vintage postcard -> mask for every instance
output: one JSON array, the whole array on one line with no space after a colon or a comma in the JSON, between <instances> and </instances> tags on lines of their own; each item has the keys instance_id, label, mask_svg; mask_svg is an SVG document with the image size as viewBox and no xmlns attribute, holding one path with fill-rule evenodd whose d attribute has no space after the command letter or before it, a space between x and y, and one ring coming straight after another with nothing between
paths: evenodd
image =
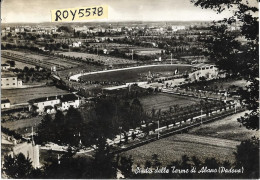
<instances>
[{"instance_id":1,"label":"vintage postcard","mask_svg":"<svg viewBox=\"0 0 260 180\"><path fill-rule=\"evenodd\" d=\"M253 0L67 0L2 0L1 5L1 177L7 179L168 179L259 179L259 0Z\"/></svg>"}]
</instances>

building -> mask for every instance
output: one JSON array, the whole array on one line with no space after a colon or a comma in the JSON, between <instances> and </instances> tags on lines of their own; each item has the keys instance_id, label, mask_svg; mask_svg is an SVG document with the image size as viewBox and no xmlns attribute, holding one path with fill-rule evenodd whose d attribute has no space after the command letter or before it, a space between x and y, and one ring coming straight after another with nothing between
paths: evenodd
<instances>
[{"instance_id":1,"label":"building","mask_svg":"<svg viewBox=\"0 0 260 180\"><path fill-rule=\"evenodd\" d=\"M69 109L70 106L73 106L74 108L78 108L80 104L80 102L79 97L74 94L63 94L65 95L61 95L45 97L34 99L28 101L29 105L29 111L34 111L39 113L40 114L46 113L51 114L56 112L56 110L60 110L64 111Z\"/></svg>"},{"instance_id":2,"label":"building","mask_svg":"<svg viewBox=\"0 0 260 180\"><path fill-rule=\"evenodd\" d=\"M17 88L22 87L22 80L18 80L17 76L14 73L10 72L1 72L1 87L2 89Z\"/></svg>"},{"instance_id":3,"label":"building","mask_svg":"<svg viewBox=\"0 0 260 180\"><path fill-rule=\"evenodd\" d=\"M1 99L1 109L6 109L10 108L10 100L8 99Z\"/></svg>"},{"instance_id":4,"label":"building","mask_svg":"<svg viewBox=\"0 0 260 180\"><path fill-rule=\"evenodd\" d=\"M18 154L21 153L26 157L27 157L31 160L33 168L40 168L40 160L39 145L34 145L36 144L32 141L33 142L27 142L23 140L19 140L6 134L2 132L1 135L1 148L2 166L3 164L3 160L4 156L12 155L10 156L14 157L13 156Z\"/></svg>"},{"instance_id":5,"label":"building","mask_svg":"<svg viewBox=\"0 0 260 180\"><path fill-rule=\"evenodd\" d=\"M185 30L186 29L185 26L181 26L175 25L177 26L172 26L172 31L175 32L179 30Z\"/></svg>"},{"instance_id":6,"label":"building","mask_svg":"<svg viewBox=\"0 0 260 180\"><path fill-rule=\"evenodd\" d=\"M6 70L10 69L10 65L8 64L1 64L1 70Z\"/></svg>"},{"instance_id":7,"label":"building","mask_svg":"<svg viewBox=\"0 0 260 180\"><path fill-rule=\"evenodd\" d=\"M74 108L78 108L80 103L78 102L80 102L79 97L78 97L74 94L69 94L65 95L62 95L60 98L61 105L61 109L62 111L67 110L68 110L70 106L73 106Z\"/></svg>"}]
</instances>

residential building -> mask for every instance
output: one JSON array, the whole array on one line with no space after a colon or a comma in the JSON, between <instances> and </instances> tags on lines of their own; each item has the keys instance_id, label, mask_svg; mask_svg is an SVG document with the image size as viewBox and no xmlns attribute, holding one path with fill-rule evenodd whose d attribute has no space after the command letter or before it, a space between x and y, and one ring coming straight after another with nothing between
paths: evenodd
<instances>
[{"instance_id":1,"label":"residential building","mask_svg":"<svg viewBox=\"0 0 260 180\"><path fill-rule=\"evenodd\" d=\"M10 69L10 65L8 64L1 64L1 70L6 70Z\"/></svg>"},{"instance_id":2,"label":"residential building","mask_svg":"<svg viewBox=\"0 0 260 180\"><path fill-rule=\"evenodd\" d=\"M6 109L10 108L10 100L8 99L1 99L1 109Z\"/></svg>"},{"instance_id":3,"label":"residential building","mask_svg":"<svg viewBox=\"0 0 260 180\"><path fill-rule=\"evenodd\" d=\"M29 111L35 111L39 113L40 114L46 113L51 114L56 112L56 110L60 110L64 111L69 109L70 106L73 106L74 108L78 108L80 104L80 102L79 97L78 97L74 94L63 94L65 95L61 95L45 97L34 99L28 101L29 105Z\"/></svg>"},{"instance_id":4,"label":"residential building","mask_svg":"<svg viewBox=\"0 0 260 180\"><path fill-rule=\"evenodd\" d=\"M1 87L2 89L17 88L22 87L22 80L19 80L15 74L11 72L1 72Z\"/></svg>"}]
</instances>

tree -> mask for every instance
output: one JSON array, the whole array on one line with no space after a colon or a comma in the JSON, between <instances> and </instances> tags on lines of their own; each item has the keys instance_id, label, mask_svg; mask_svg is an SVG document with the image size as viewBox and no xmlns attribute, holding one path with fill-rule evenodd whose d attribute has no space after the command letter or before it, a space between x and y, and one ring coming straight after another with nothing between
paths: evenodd
<instances>
[{"instance_id":1,"label":"tree","mask_svg":"<svg viewBox=\"0 0 260 180\"><path fill-rule=\"evenodd\" d=\"M238 168L244 167L244 172L243 176L246 178L259 178L259 140L254 138L250 139L252 140L246 140L241 142L241 144L237 146L237 151L233 154L235 154L235 160L236 158L235 166Z\"/></svg>"},{"instance_id":2,"label":"tree","mask_svg":"<svg viewBox=\"0 0 260 180\"><path fill-rule=\"evenodd\" d=\"M28 178L30 174L33 170L32 164L30 159L28 157L26 158L22 153L18 153L20 154L13 156L15 157L11 157L11 155L7 156L4 157L3 171L8 177L13 178L23 179Z\"/></svg>"},{"instance_id":3,"label":"tree","mask_svg":"<svg viewBox=\"0 0 260 180\"><path fill-rule=\"evenodd\" d=\"M259 130L259 78L259 29L258 6L258 1L228 0L217 1L213 0L192 0L190 1L196 5L206 9L212 9L221 14L225 10L229 10L232 14L232 16L224 19L215 23L211 28L213 32L213 36L206 41L206 46L208 50L208 54L216 63L220 68L228 71L236 75L241 75L251 84L246 87L246 90L240 92L242 100L246 103L247 107L251 112L248 116L243 119L243 124L245 124L247 128ZM238 33L229 31L229 27L237 24L241 24L241 27ZM238 36L246 38L246 42L243 44L238 40Z\"/></svg>"}]
</instances>

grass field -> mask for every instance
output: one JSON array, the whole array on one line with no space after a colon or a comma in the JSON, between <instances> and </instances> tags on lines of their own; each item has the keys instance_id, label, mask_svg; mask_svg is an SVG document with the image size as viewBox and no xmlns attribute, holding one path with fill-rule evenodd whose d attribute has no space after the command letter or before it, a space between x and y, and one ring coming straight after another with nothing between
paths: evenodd
<instances>
[{"instance_id":1,"label":"grass field","mask_svg":"<svg viewBox=\"0 0 260 180\"><path fill-rule=\"evenodd\" d=\"M134 61L126 59L113 57L105 56L101 56L93 54L86 53L74 52L62 52L64 53L59 53L64 55L66 56L80 58L87 59L85 58L93 59L93 61L98 61L104 63L105 65L122 64L132 64L137 62L135 61Z\"/></svg>"},{"instance_id":2,"label":"grass field","mask_svg":"<svg viewBox=\"0 0 260 180\"><path fill-rule=\"evenodd\" d=\"M8 98L11 102L11 104L16 104L27 103L27 101L31 99L49 96L61 95L62 94L67 94L68 92L64 90L59 89L54 86L45 86L43 87L28 88L12 89L7 89L9 90L3 89L1 90L2 96L0 97L4 98Z\"/></svg>"},{"instance_id":3,"label":"grass field","mask_svg":"<svg viewBox=\"0 0 260 180\"><path fill-rule=\"evenodd\" d=\"M178 68L180 72L189 71L190 69L190 67L178 65L164 65L160 66L157 66L147 67L132 69L123 70L119 71L107 72L97 74L85 75L80 78L86 81L113 81L128 82L145 81L147 80L146 75L148 75L149 71L154 74L159 73L169 74L172 75L174 71Z\"/></svg>"},{"instance_id":4,"label":"grass field","mask_svg":"<svg viewBox=\"0 0 260 180\"><path fill-rule=\"evenodd\" d=\"M187 106L193 104L195 104L199 102L199 99L195 98L181 96L170 94L162 93L158 93L160 94L146 96L139 99L144 108L145 111L150 112L153 108L156 110L162 109L160 110L163 111L169 110L169 107L175 105L183 106Z\"/></svg>"},{"instance_id":5,"label":"grass field","mask_svg":"<svg viewBox=\"0 0 260 180\"><path fill-rule=\"evenodd\" d=\"M31 127L37 127L41 121L42 119L41 115L36 117L25 119L23 119L15 121L8 121L3 123L3 121L1 124L3 127L8 128L11 130L15 130L18 133L22 134L26 134L31 133Z\"/></svg>"},{"instance_id":6,"label":"grass field","mask_svg":"<svg viewBox=\"0 0 260 180\"><path fill-rule=\"evenodd\" d=\"M214 157L220 161L228 160L230 161L234 161L234 157L233 153L236 149L236 146L241 143L238 141L228 140L217 138L208 137L188 134L180 134L171 136L142 146L128 151L121 154L128 156L132 156L135 164L140 163L138 164L144 165L146 160L151 160L153 154L158 154L160 162L164 165L170 164L172 161L181 159L182 155L187 155L190 157L195 156L202 160L207 158Z\"/></svg>"},{"instance_id":7,"label":"grass field","mask_svg":"<svg viewBox=\"0 0 260 180\"><path fill-rule=\"evenodd\" d=\"M197 127L189 131L190 134L207 136L233 140L237 140L239 141L249 139L254 136L258 137L259 139L259 132L254 130L249 130L245 128L247 127L241 126L239 122L237 122L237 119L245 114L245 112L242 112L231 116L229 116L221 120L208 124L206 124L201 127ZM247 113L250 111L246 111Z\"/></svg>"}]
</instances>

